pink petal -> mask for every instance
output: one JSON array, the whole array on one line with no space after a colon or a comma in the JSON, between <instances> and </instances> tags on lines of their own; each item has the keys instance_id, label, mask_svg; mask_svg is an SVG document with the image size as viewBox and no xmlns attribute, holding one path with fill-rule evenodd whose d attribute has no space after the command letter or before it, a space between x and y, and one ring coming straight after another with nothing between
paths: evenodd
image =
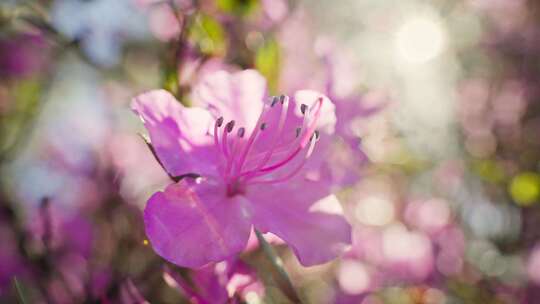
<instances>
[{"instance_id":1,"label":"pink petal","mask_svg":"<svg viewBox=\"0 0 540 304\"><path fill-rule=\"evenodd\" d=\"M329 195L328 186L325 182L317 181L309 181L300 177L291 181L275 185L266 185L249 188L247 195L253 206L253 221L256 228L263 232L272 232L289 244L303 265L310 266L327 262L341 254L347 245L351 243L351 228L344 218L341 213L341 207L333 195Z\"/></svg>"},{"instance_id":2,"label":"pink petal","mask_svg":"<svg viewBox=\"0 0 540 304\"><path fill-rule=\"evenodd\" d=\"M149 133L152 144L161 162L169 173L174 176L178 176L189 173L195 173L203 175L216 175L215 164L215 152L212 139L208 134L209 127L213 123L213 119L209 112L201 108L186 108L181 104L168 92L164 90L154 90L135 97L132 103L132 108L142 119Z\"/></svg>"},{"instance_id":3,"label":"pink petal","mask_svg":"<svg viewBox=\"0 0 540 304\"><path fill-rule=\"evenodd\" d=\"M226 122L231 120L235 120L237 126L251 130L255 125L263 107L263 101L266 91L266 82L263 76L254 70L246 70L234 73L230 73L225 71L219 71L205 76L194 89L193 98L196 104L207 107L215 111L216 116L223 116Z\"/></svg>"},{"instance_id":4,"label":"pink petal","mask_svg":"<svg viewBox=\"0 0 540 304\"><path fill-rule=\"evenodd\" d=\"M212 181L205 180L199 183L191 182L185 179L178 183L169 185L164 192L157 192L149 200L144 212L144 219L147 235L155 251L164 258L180 266L195 268L200 267L210 262L223 260L241 252L247 243L251 227L251 221L243 198L239 196L232 198L227 198L225 194L225 187Z\"/></svg>"}]
</instances>

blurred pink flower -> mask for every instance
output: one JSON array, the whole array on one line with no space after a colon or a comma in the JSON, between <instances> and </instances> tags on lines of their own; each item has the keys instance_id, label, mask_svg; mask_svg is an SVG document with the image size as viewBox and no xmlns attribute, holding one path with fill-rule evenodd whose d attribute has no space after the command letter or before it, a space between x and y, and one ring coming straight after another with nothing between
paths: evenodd
<instances>
[{"instance_id":1,"label":"blurred pink flower","mask_svg":"<svg viewBox=\"0 0 540 304\"><path fill-rule=\"evenodd\" d=\"M141 293L131 279L128 279L121 285L120 290L120 303L125 304L135 303L140 304L148 304L151 302L146 301L143 297Z\"/></svg>"},{"instance_id":2,"label":"blurred pink flower","mask_svg":"<svg viewBox=\"0 0 540 304\"><path fill-rule=\"evenodd\" d=\"M263 103L266 87L265 79L252 69L232 74L222 71L210 75L194 89L194 101L203 107L185 108L168 92L161 90L148 92L135 98L132 105L135 112L140 116L149 132L153 147L159 160L170 175L184 178L150 197L145 210L146 232L155 250L164 258L181 266L196 267L235 256L245 248L252 226L263 232L272 232L290 245L303 265L312 265L326 262L337 256L350 241L350 227L341 214L339 202L331 197L332 180L318 170L324 159L315 147L322 133L332 134L335 122L334 105L325 95L312 91L298 91L291 100L288 96L274 97Z\"/></svg>"},{"instance_id":3,"label":"blurred pink flower","mask_svg":"<svg viewBox=\"0 0 540 304\"><path fill-rule=\"evenodd\" d=\"M536 245L532 250L528 259L527 266L527 270L529 278L534 284L539 285L540 285L540 245Z\"/></svg>"},{"instance_id":4,"label":"blurred pink flower","mask_svg":"<svg viewBox=\"0 0 540 304\"><path fill-rule=\"evenodd\" d=\"M229 260L210 264L202 268L190 272L189 280L179 275L167 267L164 273L164 278L169 286L179 288L193 302L200 304L223 303L242 303L239 299L245 299L246 294L250 292L261 295L264 290L264 286L257 278L255 271L246 264L236 259Z\"/></svg>"},{"instance_id":5,"label":"blurred pink flower","mask_svg":"<svg viewBox=\"0 0 540 304\"><path fill-rule=\"evenodd\" d=\"M451 213L447 203L444 199L438 198L429 198L431 199L419 200L412 200L407 206L405 212L405 219L408 224L430 235L433 235L439 232L448 225L451 219Z\"/></svg>"},{"instance_id":6,"label":"blurred pink flower","mask_svg":"<svg viewBox=\"0 0 540 304\"><path fill-rule=\"evenodd\" d=\"M22 34L11 37L0 38L0 76L5 77L26 77L30 76L34 73L46 68L46 60L49 50L45 42L45 40L41 35L31 34Z\"/></svg>"},{"instance_id":7,"label":"blurred pink flower","mask_svg":"<svg viewBox=\"0 0 540 304\"><path fill-rule=\"evenodd\" d=\"M421 281L427 279L434 269L434 258L432 242L425 234L415 231L410 231L398 223L381 229L369 227L359 225L355 227L354 235L353 248L351 252L351 256L355 256L361 260L378 267L381 280L388 279L396 279L407 281Z\"/></svg>"},{"instance_id":8,"label":"blurred pink flower","mask_svg":"<svg viewBox=\"0 0 540 304\"><path fill-rule=\"evenodd\" d=\"M286 0L262 0L261 3L265 15L271 23L278 23L282 21L287 15L289 10L288 5Z\"/></svg>"}]
</instances>

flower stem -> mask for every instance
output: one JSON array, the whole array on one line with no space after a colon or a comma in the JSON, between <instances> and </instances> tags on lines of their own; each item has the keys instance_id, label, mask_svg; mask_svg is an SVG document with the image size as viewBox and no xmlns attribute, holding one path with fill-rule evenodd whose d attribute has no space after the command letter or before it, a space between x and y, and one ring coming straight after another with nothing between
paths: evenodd
<instances>
[{"instance_id":1,"label":"flower stem","mask_svg":"<svg viewBox=\"0 0 540 304\"><path fill-rule=\"evenodd\" d=\"M21 304L26 304L27 302L21 287L21 285L16 277L14 277L13 280L14 289L15 289L17 295L18 301Z\"/></svg>"},{"instance_id":2,"label":"flower stem","mask_svg":"<svg viewBox=\"0 0 540 304\"><path fill-rule=\"evenodd\" d=\"M274 269L273 275L278 285L282 291L289 299L295 303L303 303L299 296L294 287L291 280L283 267L283 262L279 256L275 252L271 245L265 240L261 232L255 229L255 233L257 237L260 246Z\"/></svg>"}]
</instances>

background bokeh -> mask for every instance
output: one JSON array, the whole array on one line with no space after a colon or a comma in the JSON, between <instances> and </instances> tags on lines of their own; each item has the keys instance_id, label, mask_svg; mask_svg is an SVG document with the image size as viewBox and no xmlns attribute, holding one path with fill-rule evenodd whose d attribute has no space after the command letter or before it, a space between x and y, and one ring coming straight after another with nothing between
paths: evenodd
<instances>
[{"instance_id":1,"label":"background bokeh","mask_svg":"<svg viewBox=\"0 0 540 304\"><path fill-rule=\"evenodd\" d=\"M339 1L235 0L43 0L39 1L2 0L0 8L0 303L189 303L190 294L183 281L205 288L203 279L156 256L145 237L141 214L148 197L170 181L141 139L144 128L128 107L132 97L149 89L165 88L189 106L191 89L204 75L220 70L258 69L267 79L272 94L290 93L303 88L320 90L345 107L339 130L358 141L351 155L336 155L335 165L355 159L352 169L362 175L352 185L338 190L338 197L353 228L353 245L342 258L327 264L306 268L301 266L284 244L274 242L292 281L306 303L538 303L540 296L540 2L532 0L343 0ZM260 249L254 248L241 256L263 287L247 289L234 300L250 303L285 303L289 300L272 277Z\"/></svg>"}]
</instances>

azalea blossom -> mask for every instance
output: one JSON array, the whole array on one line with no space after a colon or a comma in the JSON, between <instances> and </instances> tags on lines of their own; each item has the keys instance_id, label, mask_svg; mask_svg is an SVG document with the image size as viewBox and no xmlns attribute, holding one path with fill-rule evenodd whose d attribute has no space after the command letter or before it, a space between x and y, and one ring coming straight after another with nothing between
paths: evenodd
<instances>
[{"instance_id":1,"label":"azalea blossom","mask_svg":"<svg viewBox=\"0 0 540 304\"><path fill-rule=\"evenodd\" d=\"M333 134L335 122L334 105L326 96L314 91L297 91L291 99L287 96L265 98L266 84L263 77L253 69L232 74L222 71L209 75L194 88L194 99L198 107L188 108L183 106L169 93L163 90L151 91L135 97L132 108L140 117L149 133L152 146L160 162L171 176L178 177L179 181L154 194L148 201L144 214L147 235L155 251L164 258L178 265L194 268L235 256L245 248L252 228L273 233L285 241L293 250L303 265L312 265L326 262L339 255L350 241L350 226L342 216L339 201L331 194L332 180L319 169L324 160L324 149L318 149L319 138Z\"/></svg>"}]
</instances>

